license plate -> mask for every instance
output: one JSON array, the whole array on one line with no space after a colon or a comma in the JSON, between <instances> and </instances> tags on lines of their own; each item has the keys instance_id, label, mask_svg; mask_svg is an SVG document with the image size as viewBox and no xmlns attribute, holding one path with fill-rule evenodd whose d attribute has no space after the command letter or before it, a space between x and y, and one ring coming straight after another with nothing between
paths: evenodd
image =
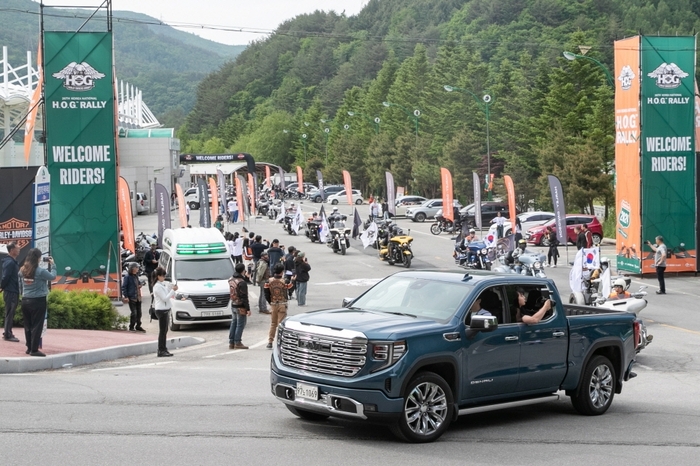
<instances>
[{"instance_id":1,"label":"license plate","mask_svg":"<svg viewBox=\"0 0 700 466\"><path fill-rule=\"evenodd\" d=\"M223 315L223 311L205 311L201 313L202 318L203 317L215 316L219 316Z\"/></svg>"},{"instance_id":2,"label":"license plate","mask_svg":"<svg viewBox=\"0 0 700 466\"><path fill-rule=\"evenodd\" d=\"M296 392L296 397L301 398L312 400L318 400L318 388L317 386L300 383L297 383Z\"/></svg>"}]
</instances>

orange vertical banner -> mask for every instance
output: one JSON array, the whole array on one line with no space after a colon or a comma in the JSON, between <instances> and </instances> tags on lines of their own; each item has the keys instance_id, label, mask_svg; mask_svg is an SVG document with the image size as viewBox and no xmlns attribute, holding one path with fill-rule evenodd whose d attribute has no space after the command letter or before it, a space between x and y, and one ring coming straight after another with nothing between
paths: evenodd
<instances>
[{"instance_id":1,"label":"orange vertical banner","mask_svg":"<svg viewBox=\"0 0 700 466\"><path fill-rule=\"evenodd\" d=\"M122 177L119 178L118 193L118 207L119 215L123 237L123 244L124 248L136 253L135 244L134 229L130 196L130 190L127 181Z\"/></svg>"},{"instance_id":2,"label":"orange vertical banner","mask_svg":"<svg viewBox=\"0 0 700 466\"><path fill-rule=\"evenodd\" d=\"M43 83L41 41L40 39L38 48L37 59L38 81L35 89L32 95L29 107L30 111L26 119L24 141L24 151L25 163L28 167L30 157L37 115L41 98Z\"/></svg>"},{"instance_id":3,"label":"orange vertical banner","mask_svg":"<svg viewBox=\"0 0 700 466\"><path fill-rule=\"evenodd\" d=\"M212 223L216 221L219 214L220 216L219 209L219 199L217 186L216 182L214 178L209 178L208 181L209 189L211 193L210 195L211 203L211 215Z\"/></svg>"},{"instance_id":4,"label":"orange vertical banner","mask_svg":"<svg viewBox=\"0 0 700 466\"><path fill-rule=\"evenodd\" d=\"M266 165L265 167L266 183L267 188L271 189L271 176L270 167Z\"/></svg>"},{"instance_id":5,"label":"orange vertical banner","mask_svg":"<svg viewBox=\"0 0 700 466\"><path fill-rule=\"evenodd\" d=\"M245 210L244 205L245 207L243 196L243 187L238 176L234 176L235 181L236 195L237 201L239 208L239 215L238 220L242 222L245 221Z\"/></svg>"},{"instance_id":6,"label":"orange vertical banner","mask_svg":"<svg viewBox=\"0 0 700 466\"><path fill-rule=\"evenodd\" d=\"M247 178L248 182L248 189L251 201L251 216L255 216L256 208L256 197L257 195L253 178L253 175L249 173Z\"/></svg>"},{"instance_id":7,"label":"orange vertical banner","mask_svg":"<svg viewBox=\"0 0 700 466\"><path fill-rule=\"evenodd\" d=\"M352 184L351 177L350 173L346 170L343 170L343 176L346 195L349 205L353 205L352 192Z\"/></svg>"},{"instance_id":8,"label":"orange vertical banner","mask_svg":"<svg viewBox=\"0 0 700 466\"><path fill-rule=\"evenodd\" d=\"M508 201L510 216L510 220L513 232L515 232L516 218L516 208L515 195L514 184L512 179L509 175L505 175L504 178Z\"/></svg>"},{"instance_id":9,"label":"orange vertical banner","mask_svg":"<svg viewBox=\"0 0 700 466\"><path fill-rule=\"evenodd\" d=\"M617 270L637 273L641 272L641 255L642 251L641 234L641 181L640 162L641 156L640 81L641 77L640 64L640 36L614 42L615 67L615 126L616 130L615 151L615 167L616 171L615 186L617 219L616 224L616 236Z\"/></svg>"},{"instance_id":10,"label":"orange vertical banner","mask_svg":"<svg viewBox=\"0 0 700 466\"><path fill-rule=\"evenodd\" d=\"M443 213L442 214L444 218L454 222L453 199L454 199L452 178L451 173L447 168L441 167L442 200L442 209Z\"/></svg>"},{"instance_id":11,"label":"orange vertical banner","mask_svg":"<svg viewBox=\"0 0 700 466\"><path fill-rule=\"evenodd\" d=\"M297 174L297 179L298 185L297 189L300 193L304 193L303 180L303 172L301 167L300 166L296 166Z\"/></svg>"},{"instance_id":12,"label":"orange vertical banner","mask_svg":"<svg viewBox=\"0 0 700 466\"><path fill-rule=\"evenodd\" d=\"M179 213L180 225L182 228L186 228L188 224L186 208L185 200L184 195L182 188L179 184L175 184L177 198Z\"/></svg>"}]
</instances>

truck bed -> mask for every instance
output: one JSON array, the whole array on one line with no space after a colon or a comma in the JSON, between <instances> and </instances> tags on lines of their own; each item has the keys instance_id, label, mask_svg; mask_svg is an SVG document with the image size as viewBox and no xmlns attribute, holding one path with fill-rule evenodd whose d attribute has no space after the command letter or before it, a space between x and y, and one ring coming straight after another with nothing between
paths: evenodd
<instances>
[{"instance_id":1,"label":"truck bed","mask_svg":"<svg viewBox=\"0 0 700 466\"><path fill-rule=\"evenodd\" d=\"M608 314L625 314L628 313L624 311L610 310L610 309L593 306L584 305L568 304L563 304L564 309L566 317L572 317L585 315Z\"/></svg>"}]
</instances>

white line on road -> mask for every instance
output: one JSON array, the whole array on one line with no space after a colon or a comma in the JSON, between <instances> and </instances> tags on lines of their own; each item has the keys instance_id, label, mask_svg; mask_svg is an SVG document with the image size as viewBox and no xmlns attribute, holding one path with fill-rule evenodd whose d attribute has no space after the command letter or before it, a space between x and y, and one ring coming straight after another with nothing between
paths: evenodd
<instances>
[{"instance_id":1,"label":"white line on road","mask_svg":"<svg viewBox=\"0 0 700 466\"><path fill-rule=\"evenodd\" d=\"M168 361L164 362L160 362L143 364L127 366L124 366L108 368L93 369L92 372L101 371L107 371L127 369L138 369L150 367L161 366L176 363L178 361Z\"/></svg>"},{"instance_id":2,"label":"white line on road","mask_svg":"<svg viewBox=\"0 0 700 466\"><path fill-rule=\"evenodd\" d=\"M238 353L246 351L247 350L240 349L238 350L233 350L225 352L212 355L203 356L202 358L206 359L221 356ZM249 349L254 349L262 346L267 344L269 340L265 339L255 344L250 346Z\"/></svg>"}]
</instances>

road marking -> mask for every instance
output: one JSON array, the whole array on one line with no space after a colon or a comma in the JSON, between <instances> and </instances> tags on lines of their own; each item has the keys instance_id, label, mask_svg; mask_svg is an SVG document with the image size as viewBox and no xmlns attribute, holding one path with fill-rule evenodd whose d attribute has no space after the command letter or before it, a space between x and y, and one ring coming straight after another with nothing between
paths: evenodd
<instances>
[{"instance_id":1,"label":"road marking","mask_svg":"<svg viewBox=\"0 0 700 466\"><path fill-rule=\"evenodd\" d=\"M127 366L108 368L93 369L92 372L101 371L107 371L127 369L138 369L150 367L161 366L176 363L178 361L167 361L165 362L160 362L143 364Z\"/></svg>"},{"instance_id":2,"label":"road marking","mask_svg":"<svg viewBox=\"0 0 700 466\"><path fill-rule=\"evenodd\" d=\"M637 368L641 368L641 369L649 371L653 371L654 370L650 367L640 364L636 363L634 366L635 370Z\"/></svg>"},{"instance_id":3,"label":"road marking","mask_svg":"<svg viewBox=\"0 0 700 466\"><path fill-rule=\"evenodd\" d=\"M233 354L243 352L248 350L239 349L237 350L232 350L225 352L212 355L203 356L202 359L207 359L225 355ZM269 340L265 339L255 344L250 346L249 349L254 349L260 347L264 345L267 345L268 341Z\"/></svg>"},{"instance_id":4,"label":"road marking","mask_svg":"<svg viewBox=\"0 0 700 466\"><path fill-rule=\"evenodd\" d=\"M675 326L666 324L658 324L661 326L673 329L682 331L693 334L700 335L700 331L696 331L687 329L680 327Z\"/></svg>"},{"instance_id":5,"label":"road marking","mask_svg":"<svg viewBox=\"0 0 700 466\"><path fill-rule=\"evenodd\" d=\"M381 278L371 279L357 279L341 281L333 282L319 283L315 285L337 285L360 286L371 286L379 282Z\"/></svg>"}]
</instances>

